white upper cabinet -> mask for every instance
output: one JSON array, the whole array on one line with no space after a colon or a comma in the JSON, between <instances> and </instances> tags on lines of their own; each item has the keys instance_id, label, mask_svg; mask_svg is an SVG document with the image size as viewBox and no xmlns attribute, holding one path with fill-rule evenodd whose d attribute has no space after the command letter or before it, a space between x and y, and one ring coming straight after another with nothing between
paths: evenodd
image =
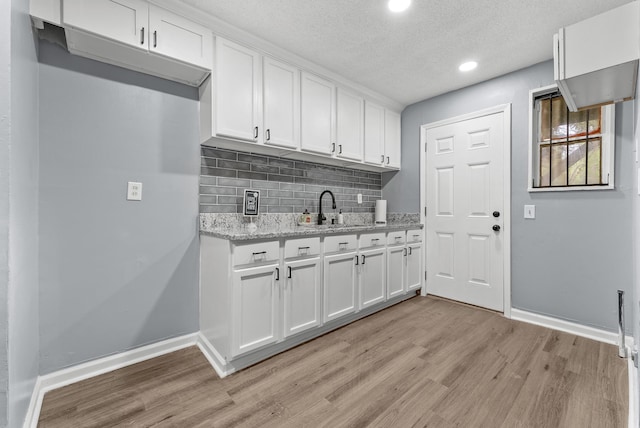
<instances>
[{"instance_id":1,"label":"white upper cabinet","mask_svg":"<svg viewBox=\"0 0 640 428\"><path fill-rule=\"evenodd\" d=\"M210 30L202 26L161 8L149 4L149 50L155 53L210 69L212 64L212 36Z\"/></svg>"},{"instance_id":2,"label":"white upper cabinet","mask_svg":"<svg viewBox=\"0 0 640 428\"><path fill-rule=\"evenodd\" d=\"M400 169L401 165L401 115L389 110L385 110L385 153L384 166L386 167Z\"/></svg>"},{"instance_id":3,"label":"white upper cabinet","mask_svg":"<svg viewBox=\"0 0 640 428\"><path fill-rule=\"evenodd\" d=\"M213 55L213 35L209 29L166 10L157 7L141 0L64 0L62 4L62 16L68 48L71 53L184 83L199 86L210 73Z\"/></svg>"},{"instance_id":4,"label":"white upper cabinet","mask_svg":"<svg viewBox=\"0 0 640 428\"><path fill-rule=\"evenodd\" d=\"M308 151L328 155L334 153L336 148L334 139L335 129L335 85L331 82L309 73L301 72L301 150Z\"/></svg>"},{"instance_id":5,"label":"white upper cabinet","mask_svg":"<svg viewBox=\"0 0 640 428\"><path fill-rule=\"evenodd\" d=\"M149 6L147 2L142 0L63 0L63 15L64 25L79 29L117 41L144 50L148 50L149 22Z\"/></svg>"},{"instance_id":6,"label":"white upper cabinet","mask_svg":"<svg viewBox=\"0 0 640 428\"><path fill-rule=\"evenodd\" d=\"M640 55L640 2L634 1L561 29L554 37L554 77L570 111L631 99L635 97L637 80L638 62Z\"/></svg>"},{"instance_id":7,"label":"white upper cabinet","mask_svg":"<svg viewBox=\"0 0 640 428\"><path fill-rule=\"evenodd\" d=\"M336 156L339 157L358 161L362 161L363 157L364 129L364 101L362 97L351 93L341 88L337 88L337 100L336 141L337 145Z\"/></svg>"},{"instance_id":8,"label":"white upper cabinet","mask_svg":"<svg viewBox=\"0 0 640 428\"><path fill-rule=\"evenodd\" d=\"M385 110L382 106L369 102L365 102L364 141L364 162L381 166L384 162L384 136Z\"/></svg>"},{"instance_id":9,"label":"white upper cabinet","mask_svg":"<svg viewBox=\"0 0 640 428\"><path fill-rule=\"evenodd\" d=\"M263 92L264 144L294 149L299 148L300 132L300 71L294 67L271 58L265 57L263 61L263 77L264 87Z\"/></svg>"},{"instance_id":10,"label":"white upper cabinet","mask_svg":"<svg viewBox=\"0 0 640 428\"><path fill-rule=\"evenodd\" d=\"M215 134L217 135L258 142L261 137L259 124L261 84L260 71L261 66L259 54L245 47L217 36L216 40L215 63L215 86L213 90L215 101Z\"/></svg>"}]
</instances>

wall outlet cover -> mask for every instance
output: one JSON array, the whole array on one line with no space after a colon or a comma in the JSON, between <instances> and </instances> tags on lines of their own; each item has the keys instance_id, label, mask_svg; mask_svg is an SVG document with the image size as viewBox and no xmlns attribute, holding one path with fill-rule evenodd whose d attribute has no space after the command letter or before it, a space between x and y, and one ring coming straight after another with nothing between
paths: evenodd
<instances>
[{"instance_id":1,"label":"wall outlet cover","mask_svg":"<svg viewBox=\"0 0 640 428\"><path fill-rule=\"evenodd\" d=\"M142 199L142 183L140 182L128 182L127 189L127 200L134 201L141 201Z\"/></svg>"},{"instance_id":2,"label":"wall outlet cover","mask_svg":"<svg viewBox=\"0 0 640 428\"><path fill-rule=\"evenodd\" d=\"M358 193L357 196L357 202L358 204L362 204L362 194Z\"/></svg>"}]
</instances>

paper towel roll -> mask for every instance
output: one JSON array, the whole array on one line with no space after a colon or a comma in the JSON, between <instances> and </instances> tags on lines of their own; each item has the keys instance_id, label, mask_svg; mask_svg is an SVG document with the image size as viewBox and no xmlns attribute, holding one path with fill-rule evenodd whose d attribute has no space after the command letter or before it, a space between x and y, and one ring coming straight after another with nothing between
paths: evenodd
<instances>
[{"instance_id":1,"label":"paper towel roll","mask_svg":"<svg viewBox=\"0 0 640 428\"><path fill-rule=\"evenodd\" d=\"M386 218L387 216L387 201L385 200L376 200L375 209L375 223L378 224L386 224L387 222Z\"/></svg>"}]
</instances>

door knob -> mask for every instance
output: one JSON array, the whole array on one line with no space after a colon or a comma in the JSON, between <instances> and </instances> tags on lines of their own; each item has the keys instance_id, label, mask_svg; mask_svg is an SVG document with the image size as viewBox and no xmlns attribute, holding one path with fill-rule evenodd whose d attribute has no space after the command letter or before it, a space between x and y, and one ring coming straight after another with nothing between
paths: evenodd
<instances>
[{"instance_id":1,"label":"door knob","mask_svg":"<svg viewBox=\"0 0 640 428\"><path fill-rule=\"evenodd\" d=\"M493 225L492 227L493 231L497 231L496 232L500 231L501 227L498 225Z\"/></svg>"},{"instance_id":2,"label":"door knob","mask_svg":"<svg viewBox=\"0 0 640 428\"><path fill-rule=\"evenodd\" d=\"M500 216L500 212L498 211L494 211L493 213L493 217L498 218Z\"/></svg>"}]
</instances>

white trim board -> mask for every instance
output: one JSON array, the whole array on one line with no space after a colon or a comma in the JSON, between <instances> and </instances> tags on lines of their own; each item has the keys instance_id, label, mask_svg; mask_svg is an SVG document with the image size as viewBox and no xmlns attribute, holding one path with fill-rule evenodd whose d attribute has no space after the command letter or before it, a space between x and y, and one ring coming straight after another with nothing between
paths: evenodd
<instances>
[{"instance_id":1,"label":"white trim board","mask_svg":"<svg viewBox=\"0 0 640 428\"><path fill-rule=\"evenodd\" d=\"M511 319L528 323L568 333L605 343L614 345L618 345L618 337L617 333L603 330L560 319L534 313L514 308L511 311ZM626 347L629 349L633 348L633 336L626 336Z\"/></svg>"},{"instance_id":2,"label":"white trim board","mask_svg":"<svg viewBox=\"0 0 640 428\"><path fill-rule=\"evenodd\" d=\"M639 394L638 386L638 370L635 366L631 358L628 358L628 376L629 390L628 397L629 401L628 408L629 408L628 415L628 427L632 428L636 428L640 426L640 421L638 403L638 392ZM631 355L630 350L628 355Z\"/></svg>"},{"instance_id":3,"label":"white trim board","mask_svg":"<svg viewBox=\"0 0 640 428\"><path fill-rule=\"evenodd\" d=\"M31 400L24 423L23 428L36 428L37 426L43 399L45 393L58 388L131 365L182 349L196 345L198 333L190 334L166 340L105 357L57 371L37 378Z\"/></svg>"},{"instance_id":4,"label":"white trim board","mask_svg":"<svg viewBox=\"0 0 640 428\"><path fill-rule=\"evenodd\" d=\"M511 116L511 103L506 103L465 114L426 124L420 126L420 220L424 226L423 233L423 241L426 245L427 232L425 211L426 207L426 190L424 185L426 176L426 136L429 129L490 115L497 113L503 113L503 131L504 135L503 158L504 179L503 192L504 207L503 220L504 263L503 270L503 313L506 318L511 318L511 198L511 148L512 142L511 133L512 129ZM425 280L421 293L424 296L428 295L428 288Z\"/></svg>"}]
</instances>

